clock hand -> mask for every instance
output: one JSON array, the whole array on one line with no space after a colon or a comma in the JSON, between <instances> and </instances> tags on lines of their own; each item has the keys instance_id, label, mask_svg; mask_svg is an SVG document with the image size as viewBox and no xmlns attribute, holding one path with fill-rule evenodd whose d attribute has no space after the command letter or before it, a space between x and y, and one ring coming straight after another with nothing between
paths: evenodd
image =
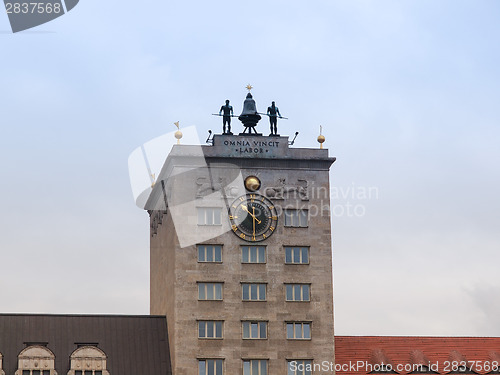
<instances>
[{"instance_id":1,"label":"clock hand","mask_svg":"<svg viewBox=\"0 0 500 375\"><path fill-rule=\"evenodd\" d=\"M242 205L241 207L242 207L244 211L245 211L250 215L256 220L258 224L261 224L261 221L260 220L256 218L256 216L249 211L247 207L247 206Z\"/></svg>"},{"instance_id":2,"label":"clock hand","mask_svg":"<svg viewBox=\"0 0 500 375\"><path fill-rule=\"evenodd\" d=\"M255 209L253 206L252 209L254 220L252 221L253 225L253 240L255 240L255 220L256 222L255 213Z\"/></svg>"}]
</instances>

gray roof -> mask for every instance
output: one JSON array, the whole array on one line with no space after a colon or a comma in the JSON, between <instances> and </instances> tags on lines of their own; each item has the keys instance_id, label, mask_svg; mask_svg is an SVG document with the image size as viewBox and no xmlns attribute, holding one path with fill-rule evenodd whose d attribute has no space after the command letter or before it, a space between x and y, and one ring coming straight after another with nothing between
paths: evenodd
<instances>
[{"instance_id":1,"label":"gray roof","mask_svg":"<svg viewBox=\"0 0 500 375\"><path fill-rule=\"evenodd\" d=\"M46 347L55 354L55 369L59 375L66 375L70 366L70 355L77 348L77 344L96 344L107 356L107 368L111 375L171 375L166 318L162 316L85 315L11 314L0 314L0 352L3 356L3 366L6 374L14 374L17 368L17 355L31 343L47 343Z\"/></svg>"}]
</instances>

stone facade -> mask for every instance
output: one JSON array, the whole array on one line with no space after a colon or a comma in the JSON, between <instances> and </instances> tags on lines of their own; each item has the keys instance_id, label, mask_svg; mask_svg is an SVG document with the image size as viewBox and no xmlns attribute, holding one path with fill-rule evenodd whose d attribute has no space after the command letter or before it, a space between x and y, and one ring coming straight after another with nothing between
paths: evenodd
<instances>
[{"instance_id":1,"label":"stone facade","mask_svg":"<svg viewBox=\"0 0 500 375\"><path fill-rule=\"evenodd\" d=\"M261 137L215 136L214 146L201 146L203 159L195 158L199 153L194 146L175 145L164 166L148 202L151 221L151 314L166 314L173 374L178 375L198 374L198 359L223 359L224 374L243 374L243 359L268 359L268 374L287 374L288 360L303 359L315 363L334 360L333 294L331 232L329 189L329 168L335 159L328 157L328 150L289 148L287 137ZM260 188L253 193L268 197L278 210L278 223L273 235L258 243L247 242L232 233L228 217L228 208L237 197L247 193L243 185L247 176L256 176L261 182ZM198 324L200 320L223 321L223 339L198 339ZM223 283L223 299L210 301L198 300L198 285L201 281ZM264 321L268 323L266 339L242 339L242 321ZM222 245L222 263L199 263L197 248L199 244ZM242 301L242 283L266 283L266 301ZM266 263L242 264L241 246L266 246ZM296 302L285 301L286 284L310 284L310 301ZM287 322L306 322L311 324L311 340L287 340ZM196 211L200 207L219 207L223 216L220 225L199 225ZM287 246L309 247L309 264L285 264L285 250ZM284 209L308 210L308 222L306 227L285 227Z\"/></svg>"},{"instance_id":2,"label":"stone facade","mask_svg":"<svg viewBox=\"0 0 500 375\"><path fill-rule=\"evenodd\" d=\"M55 368L55 357L53 353L47 348L42 346L35 345L29 347L25 349L19 354L18 361L18 369L14 375L22 375L25 370L27 371L36 370L40 372L47 371L51 375L57 375Z\"/></svg>"},{"instance_id":3,"label":"stone facade","mask_svg":"<svg viewBox=\"0 0 500 375\"><path fill-rule=\"evenodd\" d=\"M106 362L107 360L106 355L103 351L96 347L90 346L84 346L75 350L72 354L70 360L70 370L67 375L75 375L76 371L94 370L101 371L103 375L109 375Z\"/></svg>"}]
</instances>

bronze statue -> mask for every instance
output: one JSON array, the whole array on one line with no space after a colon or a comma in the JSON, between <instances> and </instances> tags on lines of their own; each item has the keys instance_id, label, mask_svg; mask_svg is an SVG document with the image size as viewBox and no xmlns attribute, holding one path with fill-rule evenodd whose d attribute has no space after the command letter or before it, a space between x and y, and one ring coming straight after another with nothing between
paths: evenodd
<instances>
[{"instance_id":1,"label":"bronze statue","mask_svg":"<svg viewBox=\"0 0 500 375\"><path fill-rule=\"evenodd\" d=\"M223 112L223 134L228 135L232 135L231 128L231 118L233 114L233 108L230 104L229 106L230 101L226 100L224 105L221 108L219 112L219 117ZM226 130L226 123L227 125L227 133Z\"/></svg>"},{"instance_id":2,"label":"bronze statue","mask_svg":"<svg viewBox=\"0 0 500 375\"><path fill-rule=\"evenodd\" d=\"M277 117L282 118L278 108L276 106L274 101L273 100L271 105L267 110L267 114L269 118L270 124L270 129L271 133L270 136L274 136L278 135L277 132Z\"/></svg>"}]
</instances>

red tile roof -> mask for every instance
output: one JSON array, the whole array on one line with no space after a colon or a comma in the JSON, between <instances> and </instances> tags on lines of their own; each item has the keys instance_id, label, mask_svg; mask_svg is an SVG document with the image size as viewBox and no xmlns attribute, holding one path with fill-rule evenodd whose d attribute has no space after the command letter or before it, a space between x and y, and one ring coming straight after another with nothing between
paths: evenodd
<instances>
[{"instance_id":1,"label":"red tile roof","mask_svg":"<svg viewBox=\"0 0 500 375\"><path fill-rule=\"evenodd\" d=\"M335 336L335 367L337 374L361 374L376 373L376 366L381 364L390 365L395 372L400 374L419 373L417 366L424 364L430 365L430 369L427 373L449 374L454 373L500 374L500 337L415 337L393 336ZM467 369L463 368L466 372L458 372L452 366L453 361L466 361ZM464 366L457 362L456 366ZM387 366L384 370L391 370Z\"/></svg>"}]
</instances>

